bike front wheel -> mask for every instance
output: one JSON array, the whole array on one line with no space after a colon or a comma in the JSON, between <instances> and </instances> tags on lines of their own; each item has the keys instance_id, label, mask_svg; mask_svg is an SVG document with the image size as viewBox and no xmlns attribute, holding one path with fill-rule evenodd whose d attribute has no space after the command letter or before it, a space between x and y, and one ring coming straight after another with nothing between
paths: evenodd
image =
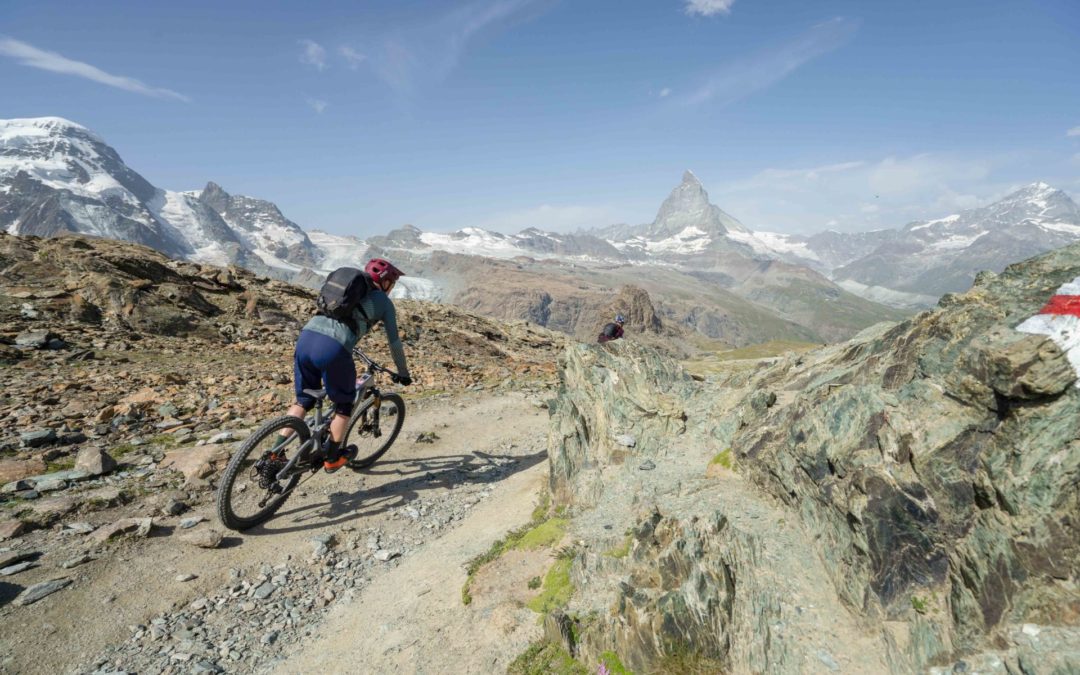
<instances>
[{"instance_id":1,"label":"bike front wheel","mask_svg":"<svg viewBox=\"0 0 1080 675\"><path fill-rule=\"evenodd\" d=\"M375 405L358 408L350 420L342 445L355 444L358 449L357 458L349 463L350 468L361 469L369 467L385 454L400 433L405 417L405 404L401 396L392 393L382 395L379 409L378 426L375 425Z\"/></svg>"},{"instance_id":2,"label":"bike front wheel","mask_svg":"<svg viewBox=\"0 0 1080 675\"><path fill-rule=\"evenodd\" d=\"M277 474L310 438L310 430L302 420L291 416L284 416L270 420L252 434L233 455L222 477L217 496L217 511L222 524L229 529L242 531L266 521L283 505L300 478L300 472L296 471L284 481L277 480ZM286 439L280 434L284 430L291 430L291 435Z\"/></svg>"}]
</instances>

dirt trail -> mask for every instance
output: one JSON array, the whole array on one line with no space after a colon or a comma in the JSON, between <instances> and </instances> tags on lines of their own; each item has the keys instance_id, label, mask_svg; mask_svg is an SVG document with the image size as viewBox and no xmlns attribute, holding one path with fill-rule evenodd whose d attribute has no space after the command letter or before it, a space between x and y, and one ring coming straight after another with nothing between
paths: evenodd
<instances>
[{"instance_id":1,"label":"dirt trail","mask_svg":"<svg viewBox=\"0 0 1080 675\"><path fill-rule=\"evenodd\" d=\"M461 589L466 579L463 566L511 529L527 521L538 489L546 476L546 466L540 464L507 479L493 498L473 511L462 525L444 536L364 590L354 602L339 604L324 622L321 634L273 671L277 673L299 674L312 672L333 673L481 673L504 672L508 663L542 632L534 613L507 597L501 600L488 597L467 607L461 601Z\"/></svg>"},{"instance_id":2,"label":"dirt trail","mask_svg":"<svg viewBox=\"0 0 1080 675\"><path fill-rule=\"evenodd\" d=\"M99 559L68 571L59 564L81 552L79 541L59 550L47 550L42 539L58 535L47 531L28 534L18 545L46 550L38 568L20 574L21 586L65 575L74 579L73 585L28 607L0 606L0 672L44 673L124 670L142 672L195 672L200 659L230 672L265 671L316 636L339 635L350 645L359 645L359 637L378 636L370 646L400 644L395 669L420 669L432 653L426 649L442 642L464 644L470 633L455 634L437 612L461 609L462 563L508 530L527 521L546 462L547 411L536 408L532 397L517 393L498 395L467 393L457 397L410 404L403 432L390 454L368 472L315 476L269 523L242 534L230 533L223 549L200 550L177 540L174 519L164 519L149 539L128 541L99 552ZM293 575L260 603L230 590L240 583L268 583L284 574ZM331 555L313 556L313 537L334 534ZM194 509L216 524L209 494ZM434 431L440 438L430 445L413 442L421 431ZM504 642L510 659L527 637ZM408 604L427 610L421 630ZM152 513L101 513L100 523L125 515L148 515ZM405 635L424 643L424 650L403 643ZM378 560L378 548L390 553L389 561ZM194 581L178 581L181 574L198 574ZM395 613L377 615L378 605ZM359 609L357 619L342 620Z\"/></svg>"}]
</instances>

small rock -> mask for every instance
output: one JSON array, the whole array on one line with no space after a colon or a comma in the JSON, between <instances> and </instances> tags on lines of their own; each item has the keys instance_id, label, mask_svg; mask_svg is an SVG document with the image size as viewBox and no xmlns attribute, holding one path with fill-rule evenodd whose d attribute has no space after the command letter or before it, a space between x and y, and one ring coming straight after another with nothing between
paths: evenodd
<instances>
[{"instance_id":1,"label":"small rock","mask_svg":"<svg viewBox=\"0 0 1080 675\"><path fill-rule=\"evenodd\" d=\"M161 510L161 514L168 516L175 516L189 509L188 505L182 501L174 498L169 498Z\"/></svg>"},{"instance_id":2,"label":"small rock","mask_svg":"<svg viewBox=\"0 0 1080 675\"><path fill-rule=\"evenodd\" d=\"M175 581L180 582L185 582L193 580L197 578L197 575L192 574L180 574L175 577Z\"/></svg>"},{"instance_id":3,"label":"small rock","mask_svg":"<svg viewBox=\"0 0 1080 675\"><path fill-rule=\"evenodd\" d=\"M400 552L394 550L380 549L374 553L374 558L382 562L386 562L400 555Z\"/></svg>"},{"instance_id":4,"label":"small rock","mask_svg":"<svg viewBox=\"0 0 1080 675\"><path fill-rule=\"evenodd\" d=\"M34 349L43 349L47 347L50 341L59 337L54 333L47 330L33 330L21 333L16 336L15 341L16 346ZM23 305L24 316L28 318L33 318L38 315L28 303Z\"/></svg>"},{"instance_id":5,"label":"small rock","mask_svg":"<svg viewBox=\"0 0 1080 675\"><path fill-rule=\"evenodd\" d=\"M181 540L185 542L201 548L214 549L219 547L223 539L223 534L217 530L212 528L204 528L206 529L197 530L182 536Z\"/></svg>"},{"instance_id":6,"label":"small rock","mask_svg":"<svg viewBox=\"0 0 1080 675\"><path fill-rule=\"evenodd\" d=\"M276 588L271 582L266 582L255 588L254 596L256 599L263 600L269 598Z\"/></svg>"},{"instance_id":7,"label":"small rock","mask_svg":"<svg viewBox=\"0 0 1080 675\"><path fill-rule=\"evenodd\" d=\"M102 543L110 539L132 533L138 537L144 537L148 536L153 526L152 518L127 518L102 527L95 531L90 537L94 542Z\"/></svg>"},{"instance_id":8,"label":"small rock","mask_svg":"<svg viewBox=\"0 0 1080 675\"><path fill-rule=\"evenodd\" d=\"M7 551L9 552L0 553L0 568L7 567L19 562L26 560L39 554L38 552L28 551Z\"/></svg>"},{"instance_id":9,"label":"small rock","mask_svg":"<svg viewBox=\"0 0 1080 675\"><path fill-rule=\"evenodd\" d=\"M648 471L656 469L656 464L651 460L647 460L639 466L639 470Z\"/></svg>"},{"instance_id":10,"label":"small rock","mask_svg":"<svg viewBox=\"0 0 1080 675\"><path fill-rule=\"evenodd\" d=\"M27 588L14 600L14 604L21 606L27 606L36 602L64 588L72 583L72 580L67 578L60 578L38 583Z\"/></svg>"},{"instance_id":11,"label":"small rock","mask_svg":"<svg viewBox=\"0 0 1080 675\"><path fill-rule=\"evenodd\" d=\"M38 566L37 562L29 561L26 561L1 568L0 569L0 576L10 576Z\"/></svg>"},{"instance_id":12,"label":"small rock","mask_svg":"<svg viewBox=\"0 0 1080 675\"><path fill-rule=\"evenodd\" d=\"M271 631L265 634L264 634L260 642L265 645L271 645L277 640L279 633L276 631Z\"/></svg>"},{"instance_id":13,"label":"small rock","mask_svg":"<svg viewBox=\"0 0 1080 675\"><path fill-rule=\"evenodd\" d=\"M70 559L61 564L61 567L65 569L70 569L94 560L96 559L88 554L84 554L74 558Z\"/></svg>"},{"instance_id":14,"label":"small rock","mask_svg":"<svg viewBox=\"0 0 1080 675\"><path fill-rule=\"evenodd\" d=\"M820 648L815 656L830 670L835 672L840 670L840 666L829 652Z\"/></svg>"},{"instance_id":15,"label":"small rock","mask_svg":"<svg viewBox=\"0 0 1080 675\"><path fill-rule=\"evenodd\" d=\"M222 444L234 440L235 437L233 431L223 431L211 436L208 440L208 444Z\"/></svg>"},{"instance_id":16,"label":"small rock","mask_svg":"<svg viewBox=\"0 0 1080 675\"><path fill-rule=\"evenodd\" d=\"M180 414L180 410L173 404L167 402L158 407L157 413L164 418L177 418Z\"/></svg>"},{"instance_id":17,"label":"small rock","mask_svg":"<svg viewBox=\"0 0 1080 675\"><path fill-rule=\"evenodd\" d=\"M77 534L87 534L95 530L95 526L89 523L83 522L62 523L61 527L60 534L64 535Z\"/></svg>"},{"instance_id":18,"label":"small rock","mask_svg":"<svg viewBox=\"0 0 1080 675\"><path fill-rule=\"evenodd\" d=\"M415 439L414 443L426 443L430 444L440 439L440 438L436 433L431 431L421 432Z\"/></svg>"},{"instance_id":19,"label":"small rock","mask_svg":"<svg viewBox=\"0 0 1080 675\"><path fill-rule=\"evenodd\" d=\"M43 429L20 434L20 440L23 446L32 448L43 447L52 444L58 439L55 430L51 429Z\"/></svg>"},{"instance_id":20,"label":"small rock","mask_svg":"<svg viewBox=\"0 0 1080 675\"><path fill-rule=\"evenodd\" d=\"M180 521L179 526L182 529L189 529L206 520L202 515L196 515L185 518Z\"/></svg>"},{"instance_id":21,"label":"small rock","mask_svg":"<svg viewBox=\"0 0 1080 675\"><path fill-rule=\"evenodd\" d=\"M9 520L0 522L0 541L17 537L24 533L26 529L26 525L22 521L16 520Z\"/></svg>"},{"instance_id":22,"label":"small rock","mask_svg":"<svg viewBox=\"0 0 1080 675\"><path fill-rule=\"evenodd\" d=\"M632 435L625 434L623 435L617 435L613 437L614 442L620 446L632 448L636 446L636 438Z\"/></svg>"},{"instance_id":23,"label":"small rock","mask_svg":"<svg viewBox=\"0 0 1080 675\"><path fill-rule=\"evenodd\" d=\"M110 473L115 470L117 466L117 462L106 452L103 449L91 446L86 446L78 453L74 469L84 471L93 476L98 476Z\"/></svg>"}]
</instances>

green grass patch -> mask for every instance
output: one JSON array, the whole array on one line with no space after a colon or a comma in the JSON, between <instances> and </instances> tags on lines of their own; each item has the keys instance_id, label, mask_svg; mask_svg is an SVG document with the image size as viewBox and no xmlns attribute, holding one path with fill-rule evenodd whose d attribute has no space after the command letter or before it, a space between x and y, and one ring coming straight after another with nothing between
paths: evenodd
<instances>
[{"instance_id":1,"label":"green grass patch","mask_svg":"<svg viewBox=\"0 0 1080 675\"><path fill-rule=\"evenodd\" d=\"M472 603L471 586L475 576L483 566L497 559L505 552L513 549L524 550L534 550L554 545L563 538L569 520L560 516L548 517L550 506L550 498L546 493L533 511L531 522L510 532L504 537L494 542L489 550L473 559L466 565L467 579L462 588L461 595L463 604L468 605Z\"/></svg>"},{"instance_id":2,"label":"green grass patch","mask_svg":"<svg viewBox=\"0 0 1080 675\"><path fill-rule=\"evenodd\" d=\"M75 465L75 458L65 458L52 461L46 463L46 469L45 473L50 473L72 469Z\"/></svg>"},{"instance_id":3,"label":"green grass patch","mask_svg":"<svg viewBox=\"0 0 1080 675\"><path fill-rule=\"evenodd\" d=\"M570 578L570 571L572 564L572 559L565 557L560 557L553 565L545 575L541 592L526 604L534 612L544 615L553 610L562 607L568 602L574 591Z\"/></svg>"},{"instance_id":4,"label":"green grass patch","mask_svg":"<svg viewBox=\"0 0 1080 675\"><path fill-rule=\"evenodd\" d=\"M718 660L690 650L681 650L675 653L663 655L654 665L651 672L660 675L713 675L726 672L724 664Z\"/></svg>"},{"instance_id":5,"label":"green grass patch","mask_svg":"<svg viewBox=\"0 0 1080 675\"><path fill-rule=\"evenodd\" d=\"M528 530L513 544L513 548L521 550L535 550L551 546L561 541L564 536L569 521L564 518L553 517Z\"/></svg>"},{"instance_id":6,"label":"green grass patch","mask_svg":"<svg viewBox=\"0 0 1080 675\"><path fill-rule=\"evenodd\" d=\"M625 668L616 653L612 651L605 651L600 656L600 661L607 669L610 675L633 675L632 671Z\"/></svg>"},{"instance_id":7,"label":"green grass patch","mask_svg":"<svg viewBox=\"0 0 1080 675\"><path fill-rule=\"evenodd\" d=\"M551 500L550 494L546 492L542 493L540 501L531 514L531 522L535 523L543 520L547 515L550 508Z\"/></svg>"},{"instance_id":8,"label":"green grass patch","mask_svg":"<svg viewBox=\"0 0 1080 675\"><path fill-rule=\"evenodd\" d=\"M926 599L918 596L911 596L911 606L918 614L926 614L928 610L928 604Z\"/></svg>"},{"instance_id":9,"label":"green grass patch","mask_svg":"<svg viewBox=\"0 0 1080 675\"><path fill-rule=\"evenodd\" d=\"M719 465L728 470L734 470L734 467L731 448L727 448L722 451L713 457L709 464L714 464Z\"/></svg>"},{"instance_id":10,"label":"green grass patch","mask_svg":"<svg viewBox=\"0 0 1080 675\"><path fill-rule=\"evenodd\" d=\"M113 447L108 450L108 454L114 458L118 458L133 452L136 450L137 446L130 443L124 443Z\"/></svg>"},{"instance_id":11,"label":"green grass patch","mask_svg":"<svg viewBox=\"0 0 1080 675\"><path fill-rule=\"evenodd\" d=\"M179 444L179 438L174 434L161 433L149 439L149 443L157 446L172 447Z\"/></svg>"},{"instance_id":12,"label":"green grass patch","mask_svg":"<svg viewBox=\"0 0 1080 675\"><path fill-rule=\"evenodd\" d=\"M509 664L507 671L508 675L590 675L590 671L574 660L566 650L554 643L545 641L533 644Z\"/></svg>"}]
</instances>

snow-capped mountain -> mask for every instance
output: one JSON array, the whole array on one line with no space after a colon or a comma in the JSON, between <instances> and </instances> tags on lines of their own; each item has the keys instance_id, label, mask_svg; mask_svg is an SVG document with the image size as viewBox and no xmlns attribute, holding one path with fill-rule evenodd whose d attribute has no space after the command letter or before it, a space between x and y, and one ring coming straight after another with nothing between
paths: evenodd
<instances>
[{"instance_id":1,"label":"snow-capped mountain","mask_svg":"<svg viewBox=\"0 0 1080 675\"><path fill-rule=\"evenodd\" d=\"M117 154L99 136L82 126L60 118L47 118L0 120L0 227L11 233L51 236L66 231L130 240L156 248L171 255L185 256L195 253L182 233L155 213L166 207L176 207L177 203L126 166Z\"/></svg>"},{"instance_id":2,"label":"snow-capped mountain","mask_svg":"<svg viewBox=\"0 0 1080 675\"><path fill-rule=\"evenodd\" d=\"M935 297L945 293L966 290L980 270L1002 271L1007 265L1080 240L1080 208L1063 192L1041 182L1029 185L988 206L964 211L939 219L912 223L895 232L871 251L834 269L832 277L842 283L849 282Z\"/></svg>"},{"instance_id":3,"label":"snow-capped mountain","mask_svg":"<svg viewBox=\"0 0 1080 675\"><path fill-rule=\"evenodd\" d=\"M323 255L300 226L284 216L276 205L268 201L240 195L231 195L214 182L209 182L201 192L192 194L202 203L214 210L250 248L262 257L266 264L273 267L286 267L290 265L301 267L314 267L318 265Z\"/></svg>"}]
</instances>

